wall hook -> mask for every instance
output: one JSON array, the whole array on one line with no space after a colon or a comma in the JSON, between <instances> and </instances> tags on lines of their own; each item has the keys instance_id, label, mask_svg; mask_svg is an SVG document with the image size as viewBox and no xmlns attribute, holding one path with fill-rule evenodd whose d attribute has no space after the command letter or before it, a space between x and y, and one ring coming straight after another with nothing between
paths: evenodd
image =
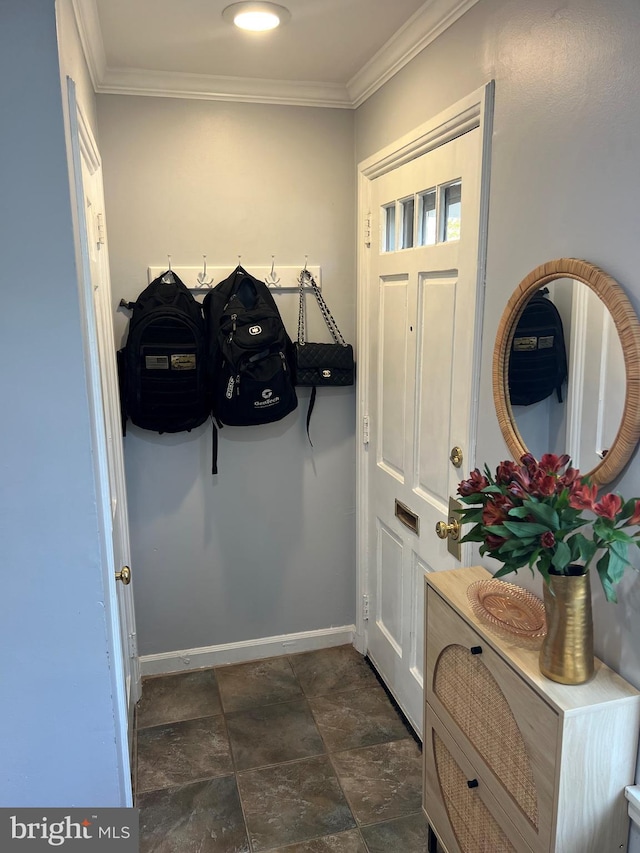
<instances>
[{"instance_id":1,"label":"wall hook","mask_svg":"<svg viewBox=\"0 0 640 853\"><path fill-rule=\"evenodd\" d=\"M273 254L272 257L271 271L265 278L265 284L275 286L280 282L280 277L276 275L275 270L275 257Z\"/></svg>"},{"instance_id":2,"label":"wall hook","mask_svg":"<svg viewBox=\"0 0 640 853\"><path fill-rule=\"evenodd\" d=\"M207 270L206 255L203 255L203 268L202 272L198 273L197 279L199 286L204 286L211 287L213 282L213 277L207 276Z\"/></svg>"},{"instance_id":3,"label":"wall hook","mask_svg":"<svg viewBox=\"0 0 640 853\"><path fill-rule=\"evenodd\" d=\"M162 282L166 284L171 284L175 282L175 278L172 271L171 260L171 255L169 254L167 255L168 263L168 269L166 273L162 278Z\"/></svg>"}]
</instances>

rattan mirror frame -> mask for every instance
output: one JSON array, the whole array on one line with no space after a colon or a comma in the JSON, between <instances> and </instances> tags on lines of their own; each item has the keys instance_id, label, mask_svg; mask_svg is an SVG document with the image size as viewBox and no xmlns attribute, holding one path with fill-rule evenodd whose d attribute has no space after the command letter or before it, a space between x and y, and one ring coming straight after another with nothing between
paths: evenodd
<instances>
[{"instance_id":1,"label":"rattan mirror frame","mask_svg":"<svg viewBox=\"0 0 640 853\"><path fill-rule=\"evenodd\" d=\"M557 279L572 278L585 284L598 295L611 314L621 342L626 374L626 394L621 422L616 437L603 460L587 474L598 484L607 484L619 475L628 462L640 438L640 324L634 309L621 287L612 277L587 261L569 258L562 258L539 265L521 281L510 298L501 317L494 348L492 373L494 402L499 425L506 443L515 461L528 451L515 423L508 393L508 359L516 326L526 303L532 295L547 284Z\"/></svg>"}]
</instances>

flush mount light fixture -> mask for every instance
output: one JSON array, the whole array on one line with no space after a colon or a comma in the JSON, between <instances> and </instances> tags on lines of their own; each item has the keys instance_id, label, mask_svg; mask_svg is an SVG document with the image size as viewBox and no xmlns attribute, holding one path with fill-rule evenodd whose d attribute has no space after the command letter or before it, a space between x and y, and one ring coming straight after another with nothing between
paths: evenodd
<instances>
[{"instance_id":1,"label":"flush mount light fixture","mask_svg":"<svg viewBox=\"0 0 640 853\"><path fill-rule=\"evenodd\" d=\"M225 21L235 24L239 28L252 31L265 31L273 29L290 20L291 14L285 7L269 2L237 2L224 9L222 16Z\"/></svg>"}]
</instances>

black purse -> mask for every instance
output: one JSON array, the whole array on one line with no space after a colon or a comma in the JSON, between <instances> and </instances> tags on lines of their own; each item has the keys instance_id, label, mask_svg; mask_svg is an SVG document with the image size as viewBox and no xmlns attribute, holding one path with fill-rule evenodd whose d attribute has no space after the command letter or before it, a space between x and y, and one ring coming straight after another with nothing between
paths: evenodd
<instances>
[{"instance_id":1,"label":"black purse","mask_svg":"<svg viewBox=\"0 0 640 853\"><path fill-rule=\"evenodd\" d=\"M352 346L346 343L311 273L305 269L298 276L299 292L298 338L294 345L295 385L300 386L348 386L353 384L355 369ZM310 343L306 341L305 307L304 290L305 284L311 287L334 342L330 343Z\"/></svg>"},{"instance_id":2,"label":"black purse","mask_svg":"<svg viewBox=\"0 0 640 853\"><path fill-rule=\"evenodd\" d=\"M312 388L307 415L307 433L310 444L309 425L315 402L317 387L332 386L349 386L354 384L355 367L352 346L346 343L311 273L305 267L298 276L299 298L298 337L294 345L294 362L295 384ZM306 324L304 285L311 287L334 343L311 343L306 341Z\"/></svg>"}]
</instances>

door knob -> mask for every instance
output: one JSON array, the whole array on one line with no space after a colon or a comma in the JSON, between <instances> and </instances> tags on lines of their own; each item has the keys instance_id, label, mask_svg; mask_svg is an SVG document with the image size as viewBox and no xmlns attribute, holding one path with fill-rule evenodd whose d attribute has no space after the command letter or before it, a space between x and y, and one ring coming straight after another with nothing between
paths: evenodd
<instances>
[{"instance_id":1,"label":"door knob","mask_svg":"<svg viewBox=\"0 0 640 853\"><path fill-rule=\"evenodd\" d=\"M451 449L450 460L454 466L454 467L458 468L462 466L463 460L463 450L458 446L456 446Z\"/></svg>"},{"instance_id":2,"label":"door knob","mask_svg":"<svg viewBox=\"0 0 640 853\"><path fill-rule=\"evenodd\" d=\"M124 585L128 585L131 581L131 569L127 566L123 566L121 571L116 572L115 575L117 581L121 581Z\"/></svg>"},{"instance_id":3,"label":"door knob","mask_svg":"<svg viewBox=\"0 0 640 853\"><path fill-rule=\"evenodd\" d=\"M458 540L460 533L460 523L455 518L451 518L448 524L441 521L436 524L435 529L439 538L444 539L451 538L449 539Z\"/></svg>"}]
</instances>

